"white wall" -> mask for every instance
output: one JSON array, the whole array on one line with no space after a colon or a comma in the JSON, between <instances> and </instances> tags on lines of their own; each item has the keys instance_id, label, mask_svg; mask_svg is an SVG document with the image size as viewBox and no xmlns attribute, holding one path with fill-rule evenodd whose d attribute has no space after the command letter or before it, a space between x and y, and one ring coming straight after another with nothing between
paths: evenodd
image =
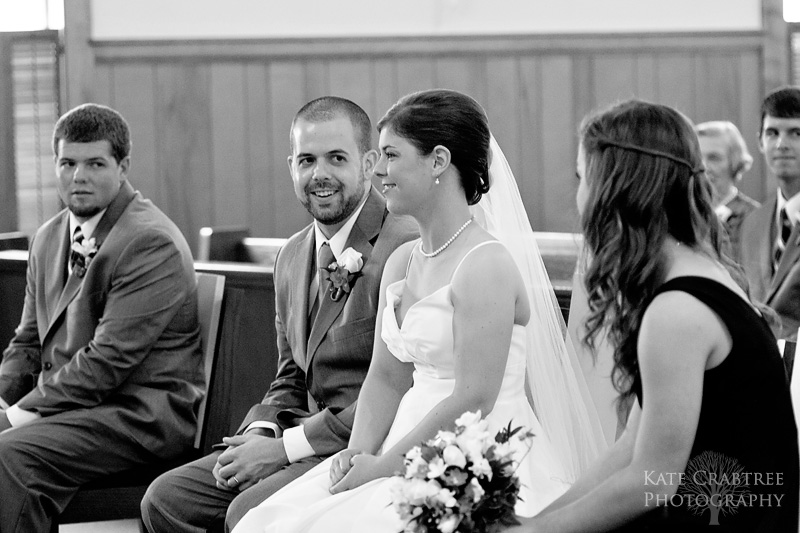
<instances>
[{"instance_id":1,"label":"white wall","mask_svg":"<svg viewBox=\"0 0 800 533\"><path fill-rule=\"evenodd\" d=\"M759 30L761 26L761 0L338 0L91 0L92 18L92 38L99 40L227 38L403 35L515 34L637 32L690 32Z\"/></svg>"}]
</instances>

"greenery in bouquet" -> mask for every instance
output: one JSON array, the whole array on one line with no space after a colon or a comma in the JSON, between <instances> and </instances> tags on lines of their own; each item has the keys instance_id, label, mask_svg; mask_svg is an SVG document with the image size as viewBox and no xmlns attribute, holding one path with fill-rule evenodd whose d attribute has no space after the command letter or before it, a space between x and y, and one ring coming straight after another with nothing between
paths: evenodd
<instances>
[{"instance_id":1,"label":"greenery in bouquet","mask_svg":"<svg viewBox=\"0 0 800 533\"><path fill-rule=\"evenodd\" d=\"M514 508L519 496L520 483L516 473L517 467L532 445L533 433L521 427L512 428L510 423L493 437L488 430L488 422L478 413L466 412L457 419L454 432L440 431L435 438L411 449L405 456L404 472L396 477L392 490L392 504L404 524L403 533L472 533L497 531L506 526L517 524Z\"/></svg>"}]
</instances>

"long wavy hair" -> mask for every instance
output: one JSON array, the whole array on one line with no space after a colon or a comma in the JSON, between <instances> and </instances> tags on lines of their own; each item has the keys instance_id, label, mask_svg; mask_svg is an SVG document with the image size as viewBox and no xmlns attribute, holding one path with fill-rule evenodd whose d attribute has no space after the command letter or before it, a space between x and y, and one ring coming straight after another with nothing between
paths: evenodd
<instances>
[{"instance_id":1,"label":"long wavy hair","mask_svg":"<svg viewBox=\"0 0 800 533\"><path fill-rule=\"evenodd\" d=\"M666 106L631 99L584 119L580 129L581 148L585 154L588 198L581 221L585 240L587 268L585 279L589 305L584 341L593 348L600 332L606 328L614 352L613 385L620 394L620 407L626 405L634 393L632 389L634 376L638 373L637 341L643 315L656 290L664 281L666 264L663 246L668 235L683 244L703 251L729 268L738 282L742 284L742 277L722 249L728 243L711 203L711 185L704 173L699 145L691 122L679 112Z\"/></svg>"}]
</instances>

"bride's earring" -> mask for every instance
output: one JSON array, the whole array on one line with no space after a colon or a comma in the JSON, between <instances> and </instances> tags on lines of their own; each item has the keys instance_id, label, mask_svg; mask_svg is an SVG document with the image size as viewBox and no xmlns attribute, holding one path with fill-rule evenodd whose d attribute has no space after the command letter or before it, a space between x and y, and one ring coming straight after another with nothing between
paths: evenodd
<instances>
[{"instance_id":1,"label":"bride's earring","mask_svg":"<svg viewBox=\"0 0 800 533\"><path fill-rule=\"evenodd\" d=\"M440 183L439 178L437 177L434 182L437 186Z\"/></svg>"}]
</instances>

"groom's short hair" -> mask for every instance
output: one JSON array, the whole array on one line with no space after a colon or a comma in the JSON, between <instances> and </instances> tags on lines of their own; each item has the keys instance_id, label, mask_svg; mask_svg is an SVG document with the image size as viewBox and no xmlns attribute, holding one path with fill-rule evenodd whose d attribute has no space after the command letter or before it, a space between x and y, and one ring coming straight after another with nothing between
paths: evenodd
<instances>
[{"instance_id":1,"label":"groom's short hair","mask_svg":"<svg viewBox=\"0 0 800 533\"><path fill-rule=\"evenodd\" d=\"M294 151L294 130L296 123L300 120L315 123L333 120L339 116L344 116L349 119L355 131L356 141L360 156L372 149L372 127L370 119L366 112L358 105L347 99L334 96L323 96L307 103L298 111L292 122L290 130L290 142L291 150Z\"/></svg>"}]
</instances>

